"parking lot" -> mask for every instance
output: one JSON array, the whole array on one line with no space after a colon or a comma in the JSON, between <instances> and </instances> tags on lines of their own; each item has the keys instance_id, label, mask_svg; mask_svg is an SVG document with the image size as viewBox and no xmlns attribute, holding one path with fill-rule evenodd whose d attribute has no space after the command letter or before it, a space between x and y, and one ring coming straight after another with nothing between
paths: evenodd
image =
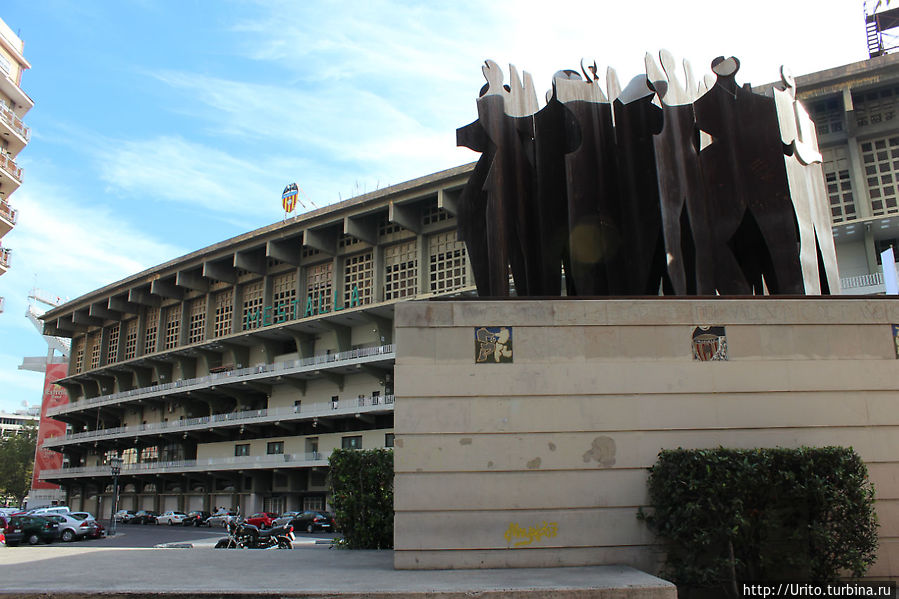
<instances>
[{"instance_id":1,"label":"parking lot","mask_svg":"<svg viewBox=\"0 0 899 599\"><path fill-rule=\"evenodd\" d=\"M227 535L225 529L189 526L147 525L132 525L118 523L116 535L98 539L91 539L69 543L63 543L58 540L52 543L50 547L90 546L100 548L152 548L158 545L191 543L196 547L212 546L218 540ZM296 544L313 543L318 540L326 542L340 535L333 533L319 532L315 533L296 532ZM109 521L102 522L109 532Z\"/></svg>"}]
</instances>

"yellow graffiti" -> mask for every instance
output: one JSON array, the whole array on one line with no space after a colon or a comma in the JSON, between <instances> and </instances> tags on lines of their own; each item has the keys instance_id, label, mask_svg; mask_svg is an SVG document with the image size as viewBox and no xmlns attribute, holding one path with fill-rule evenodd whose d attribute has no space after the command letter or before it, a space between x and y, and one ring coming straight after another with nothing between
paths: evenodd
<instances>
[{"instance_id":1,"label":"yellow graffiti","mask_svg":"<svg viewBox=\"0 0 899 599\"><path fill-rule=\"evenodd\" d=\"M552 538L556 536L558 531L558 523L543 521L541 526L537 527L536 526L525 528L513 522L504 534L507 543L511 543L513 539L521 539L514 544L514 548L528 545L544 537L548 538Z\"/></svg>"}]
</instances>

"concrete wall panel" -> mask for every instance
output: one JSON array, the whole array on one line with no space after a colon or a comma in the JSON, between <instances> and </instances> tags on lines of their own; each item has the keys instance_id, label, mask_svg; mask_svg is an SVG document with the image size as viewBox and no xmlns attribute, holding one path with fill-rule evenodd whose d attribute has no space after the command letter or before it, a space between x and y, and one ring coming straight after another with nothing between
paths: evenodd
<instances>
[{"instance_id":1,"label":"concrete wall panel","mask_svg":"<svg viewBox=\"0 0 899 599\"><path fill-rule=\"evenodd\" d=\"M635 514L647 501L646 472L662 448L853 446L867 463L876 489L882 547L873 575L899 576L899 368L890 324L899 322L899 302L890 298L820 298L686 299L654 298L643 300L604 300L409 302L396 306L396 540L395 565L399 568L451 568L625 563L654 573L661 557L659 547ZM513 364L475 364L474 327L513 326ZM699 362L692 357L691 332L698 325L726 326L729 361ZM542 536L519 548L514 547L515 531L543 525L555 522L556 536Z\"/></svg>"}]
</instances>

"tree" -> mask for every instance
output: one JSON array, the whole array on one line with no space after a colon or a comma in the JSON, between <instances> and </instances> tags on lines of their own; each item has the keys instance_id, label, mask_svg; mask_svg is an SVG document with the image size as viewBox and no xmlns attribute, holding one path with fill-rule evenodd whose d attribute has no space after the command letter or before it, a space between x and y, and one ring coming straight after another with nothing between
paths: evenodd
<instances>
[{"instance_id":1,"label":"tree","mask_svg":"<svg viewBox=\"0 0 899 599\"><path fill-rule=\"evenodd\" d=\"M21 505L30 489L31 485L37 435L37 428L32 425L28 425L12 436L0 438L0 497L12 497L17 505Z\"/></svg>"}]
</instances>

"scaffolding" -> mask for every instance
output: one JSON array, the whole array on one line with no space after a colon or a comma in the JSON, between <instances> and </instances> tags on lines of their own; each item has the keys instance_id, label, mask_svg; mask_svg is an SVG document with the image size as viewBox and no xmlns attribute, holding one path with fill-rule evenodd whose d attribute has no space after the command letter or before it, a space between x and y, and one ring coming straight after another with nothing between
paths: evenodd
<instances>
[{"instance_id":1,"label":"scaffolding","mask_svg":"<svg viewBox=\"0 0 899 599\"><path fill-rule=\"evenodd\" d=\"M887 54L899 47L899 8L889 8L890 1L878 0L869 7L868 1L864 3L867 42L869 57L873 58Z\"/></svg>"}]
</instances>

